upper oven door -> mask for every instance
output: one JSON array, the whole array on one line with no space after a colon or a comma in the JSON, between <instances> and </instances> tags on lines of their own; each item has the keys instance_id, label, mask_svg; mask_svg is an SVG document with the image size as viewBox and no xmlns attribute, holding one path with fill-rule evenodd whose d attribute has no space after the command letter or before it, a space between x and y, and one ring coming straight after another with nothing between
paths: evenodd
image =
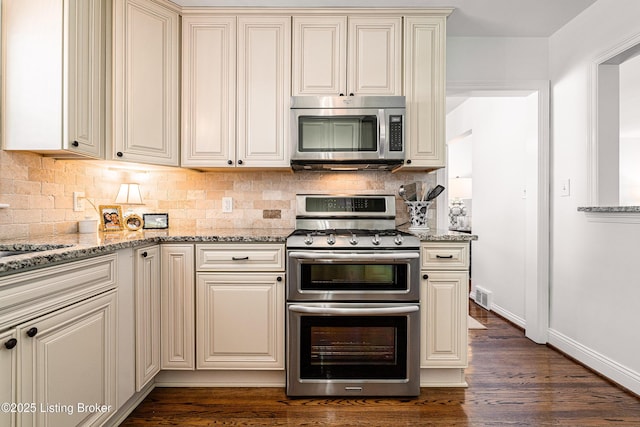
<instances>
[{"instance_id":1,"label":"upper oven door","mask_svg":"<svg viewBox=\"0 0 640 427\"><path fill-rule=\"evenodd\" d=\"M287 297L289 301L419 301L419 253L412 251L329 251L298 251L292 250L288 252L287 285Z\"/></svg>"}]
</instances>

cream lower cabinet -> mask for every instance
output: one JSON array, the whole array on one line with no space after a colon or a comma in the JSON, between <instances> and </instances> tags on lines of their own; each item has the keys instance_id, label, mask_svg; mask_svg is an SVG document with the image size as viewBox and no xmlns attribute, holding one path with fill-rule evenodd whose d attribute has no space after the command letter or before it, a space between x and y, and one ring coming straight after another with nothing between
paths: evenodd
<instances>
[{"instance_id":1,"label":"cream lower cabinet","mask_svg":"<svg viewBox=\"0 0 640 427\"><path fill-rule=\"evenodd\" d=\"M188 16L183 16L182 129L182 148L181 165L185 167L205 168L289 167L288 144L289 124L291 23L288 16Z\"/></svg>"},{"instance_id":2,"label":"cream lower cabinet","mask_svg":"<svg viewBox=\"0 0 640 427\"><path fill-rule=\"evenodd\" d=\"M408 125L405 131L405 139L407 146L404 169L432 170L446 166L445 139L445 56L446 16L406 16L404 30L404 82L406 102L406 121Z\"/></svg>"},{"instance_id":3,"label":"cream lower cabinet","mask_svg":"<svg viewBox=\"0 0 640 427\"><path fill-rule=\"evenodd\" d=\"M196 265L198 270L196 278L197 369L252 370L284 370L285 297L284 292L284 244L208 244L196 246Z\"/></svg>"},{"instance_id":4,"label":"cream lower cabinet","mask_svg":"<svg viewBox=\"0 0 640 427\"><path fill-rule=\"evenodd\" d=\"M13 412L0 411L0 426L100 426L117 410L116 331L117 322L116 255L105 255L98 257L6 276L0 278L0 376L0 403L15 404Z\"/></svg>"},{"instance_id":5,"label":"cream lower cabinet","mask_svg":"<svg viewBox=\"0 0 640 427\"><path fill-rule=\"evenodd\" d=\"M160 250L159 245L137 248L134 252L134 258L135 280L134 285L135 303L135 323L136 335L135 339L136 353L136 362L135 366L136 376L136 391L141 391L155 376L160 370L160 353L161 349L160 320L161 289L160 282Z\"/></svg>"},{"instance_id":6,"label":"cream lower cabinet","mask_svg":"<svg viewBox=\"0 0 640 427\"><path fill-rule=\"evenodd\" d=\"M101 425L116 409L116 291L111 291L18 326L15 332L20 339L19 402L36 402L37 408L33 413L25 412L18 414L21 426L50 426Z\"/></svg>"},{"instance_id":7,"label":"cream lower cabinet","mask_svg":"<svg viewBox=\"0 0 640 427\"><path fill-rule=\"evenodd\" d=\"M421 368L463 368L467 366L468 330L467 332L469 265L468 260L469 242L429 242L422 244L421 253L422 266L420 291L421 313Z\"/></svg>"},{"instance_id":8,"label":"cream lower cabinet","mask_svg":"<svg viewBox=\"0 0 640 427\"><path fill-rule=\"evenodd\" d=\"M17 337L15 329L0 332L0 379L0 404L8 402L18 402L15 395L16 391L17 363L17 355L18 351L17 344ZM0 410L0 425L10 427L15 426L15 419L14 414L10 411Z\"/></svg>"},{"instance_id":9,"label":"cream lower cabinet","mask_svg":"<svg viewBox=\"0 0 640 427\"><path fill-rule=\"evenodd\" d=\"M115 0L114 5L113 70L114 78L113 147L107 155L107 159L172 166L178 166L179 160L179 15L177 11L151 0Z\"/></svg>"},{"instance_id":10,"label":"cream lower cabinet","mask_svg":"<svg viewBox=\"0 0 640 427\"><path fill-rule=\"evenodd\" d=\"M161 351L161 369L180 370L195 370L195 297L194 244L162 244L161 249L161 330L162 334Z\"/></svg>"}]
</instances>

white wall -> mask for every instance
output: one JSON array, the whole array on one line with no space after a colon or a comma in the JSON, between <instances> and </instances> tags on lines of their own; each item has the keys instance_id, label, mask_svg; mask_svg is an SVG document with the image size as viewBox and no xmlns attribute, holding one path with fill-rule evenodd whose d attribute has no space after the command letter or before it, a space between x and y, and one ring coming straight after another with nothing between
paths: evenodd
<instances>
[{"instance_id":1,"label":"white wall","mask_svg":"<svg viewBox=\"0 0 640 427\"><path fill-rule=\"evenodd\" d=\"M447 116L447 135L451 137L473 130L472 155L473 185L473 233L479 235L479 241L473 242L472 269L472 287L480 286L493 292L493 310L524 327L525 323L525 301L526 201L523 197L523 191L526 186L526 148L531 139L537 142L537 95L525 97L473 97L458 107Z\"/></svg>"},{"instance_id":2,"label":"white wall","mask_svg":"<svg viewBox=\"0 0 640 427\"><path fill-rule=\"evenodd\" d=\"M577 211L577 207L588 205L590 113L591 67L596 58L625 40L639 33L640 2L636 0L599 0L549 39L549 60L552 97L551 137L552 145L552 200L550 342L556 346L637 393L640 393L640 311L637 306L640 299L640 279L638 275L640 228L638 224L620 222L620 216L609 216L599 220ZM558 186L562 179L571 179L571 196L559 197Z\"/></svg>"},{"instance_id":3,"label":"white wall","mask_svg":"<svg viewBox=\"0 0 640 427\"><path fill-rule=\"evenodd\" d=\"M548 56L548 40L544 38L508 38L486 37L447 37L447 81L499 81L522 80L548 80L547 60Z\"/></svg>"}]
</instances>

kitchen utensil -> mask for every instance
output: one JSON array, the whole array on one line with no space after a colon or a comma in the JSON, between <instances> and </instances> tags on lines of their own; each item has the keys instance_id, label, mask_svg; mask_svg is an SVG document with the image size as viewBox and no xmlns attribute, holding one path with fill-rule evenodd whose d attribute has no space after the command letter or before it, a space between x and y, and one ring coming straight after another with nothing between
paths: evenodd
<instances>
[{"instance_id":1,"label":"kitchen utensil","mask_svg":"<svg viewBox=\"0 0 640 427\"><path fill-rule=\"evenodd\" d=\"M398 191L398 193L406 203L407 200L406 195L406 191L404 187L404 185L401 185Z\"/></svg>"},{"instance_id":2,"label":"kitchen utensil","mask_svg":"<svg viewBox=\"0 0 640 427\"><path fill-rule=\"evenodd\" d=\"M404 186L405 192L405 201L417 201L417 195L418 187L417 189L418 184L419 183L415 182Z\"/></svg>"},{"instance_id":3,"label":"kitchen utensil","mask_svg":"<svg viewBox=\"0 0 640 427\"><path fill-rule=\"evenodd\" d=\"M438 196L443 192L445 188L441 185L438 185L430 191L429 192L426 197L426 201L430 201L434 199Z\"/></svg>"}]
</instances>

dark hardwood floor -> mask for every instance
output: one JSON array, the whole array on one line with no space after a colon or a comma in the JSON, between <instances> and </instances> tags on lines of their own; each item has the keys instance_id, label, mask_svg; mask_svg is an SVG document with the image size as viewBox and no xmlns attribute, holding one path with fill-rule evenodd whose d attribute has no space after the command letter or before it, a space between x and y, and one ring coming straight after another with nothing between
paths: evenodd
<instances>
[{"instance_id":1,"label":"dark hardwood floor","mask_svg":"<svg viewBox=\"0 0 640 427\"><path fill-rule=\"evenodd\" d=\"M470 314L489 328L470 331L469 367L467 371L468 389L424 388L418 398L317 398L289 399L282 388L156 388L122 425L127 426L246 426L302 425L309 426L490 426L515 425L544 426L640 426L640 399L613 385L550 348L532 342L524 337L523 332L502 319L471 303Z\"/></svg>"}]
</instances>

